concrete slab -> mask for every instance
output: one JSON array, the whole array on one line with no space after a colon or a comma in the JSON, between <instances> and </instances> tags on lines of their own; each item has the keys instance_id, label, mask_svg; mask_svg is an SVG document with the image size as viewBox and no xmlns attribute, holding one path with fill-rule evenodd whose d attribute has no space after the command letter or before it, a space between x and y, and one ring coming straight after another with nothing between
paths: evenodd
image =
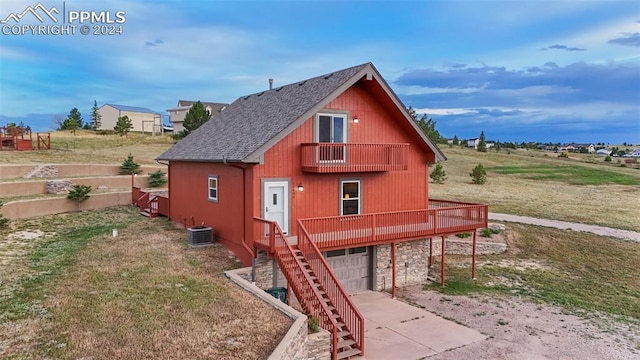
<instances>
[{"instance_id":1,"label":"concrete slab","mask_svg":"<svg viewBox=\"0 0 640 360\"><path fill-rule=\"evenodd\" d=\"M365 356L367 360L402 359L414 360L434 355L441 352L467 345L486 339L486 336L477 331L440 317L430 312L391 298L388 294L370 291L354 295L351 298L365 319Z\"/></svg>"}]
</instances>

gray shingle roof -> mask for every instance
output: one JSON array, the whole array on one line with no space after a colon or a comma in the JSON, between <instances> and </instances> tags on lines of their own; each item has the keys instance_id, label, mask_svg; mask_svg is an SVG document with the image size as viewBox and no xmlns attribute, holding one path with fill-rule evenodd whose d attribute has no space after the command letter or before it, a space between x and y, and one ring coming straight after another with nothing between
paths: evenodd
<instances>
[{"instance_id":1,"label":"gray shingle roof","mask_svg":"<svg viewBox=\"0 0 640 360\"><path fill-rule=\"evenodd\" d=\"M327 97L369 64L363 64L336 72L238 98L210 120L194 131L158 157L158 160L214 161L241 161L254 152Z\"/></svg>"},{"instance_id":2,"label":"gray shingle roof","mask_svg":"<svg viewBox=\"0 0 640 360\"><path fill-rule=\"evenodd\" d=\"M435 153L437 159L446 159L442 153L426 136L416 123L411 119L403 105L370 62L339 71L238 98L200 127L158 157L157 160L180 161L237 161L256 163L264 151L299 125L295 122L305 121L343 91L366 75L376 77L403 112L406 118L425 142Z\"/></svg>"}]
</instances>

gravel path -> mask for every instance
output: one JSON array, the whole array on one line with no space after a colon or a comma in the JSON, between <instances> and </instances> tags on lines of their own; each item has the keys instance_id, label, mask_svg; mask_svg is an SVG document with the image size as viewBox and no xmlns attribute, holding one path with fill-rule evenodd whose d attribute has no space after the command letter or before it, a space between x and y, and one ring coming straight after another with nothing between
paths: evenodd
<instances>
[{"instance_id":1,"label":"gravel path","mask_svg":"<svg viewBox=\"0 0 640 360\"><path fill-rule=\"evenodd\" d=\"M489 212L489 219L492 220L514 222L561 229L569 229L575 231L582 231L604 236L614 237L622 239L640 242L640 232L629 231L600 226L569 222L555 220L534 218L532 217L498 213L493 213Z\"/></svg>"}]
</instances>

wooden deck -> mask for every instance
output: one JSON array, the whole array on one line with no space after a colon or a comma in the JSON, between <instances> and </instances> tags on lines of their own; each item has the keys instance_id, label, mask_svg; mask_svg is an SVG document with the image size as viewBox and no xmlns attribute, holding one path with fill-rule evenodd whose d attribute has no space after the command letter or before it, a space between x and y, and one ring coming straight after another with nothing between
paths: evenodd
<instances>
[{"instance_id":1,"label":"wooden deck","mask_svg":"<svg viewBox=\"0 0 640 360\"><path fill-rule=\"evenodd\" d=\"M428 209L332 217L301 219L299 223L319 249L324 251L334 249L374 245L414 240L423 238L444 236L450 234L472 232L478 229L487 227L488 215L488 205L451 202L436 200L433 208ZM257 235L256 246L271 252L273 251L268 237ZM297 229L300 235L302 229Z\"/></svg>"}]
</instances>

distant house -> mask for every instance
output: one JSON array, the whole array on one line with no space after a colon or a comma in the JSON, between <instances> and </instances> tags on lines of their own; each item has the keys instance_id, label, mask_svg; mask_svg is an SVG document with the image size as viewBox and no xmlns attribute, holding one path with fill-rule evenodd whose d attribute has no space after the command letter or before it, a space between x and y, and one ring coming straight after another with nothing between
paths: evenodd
<instances>
[{"instance_id":1,"label":"distant house","mask_svg":"<svg viewBox=\"0 0 640 360\"><path fill-rule=\"evenodd\" d=\"M187 113L191 107L196 101L179 100L177 106L166 110L169 114L170 118L170 121L173 125L173 129L176 133L185 129L183 125L185 117ZM206 102L202 102L205 108L213 117L223 109L227 104L221 103Z\"/></svg>"},{"instance_id":2,"label":"distant house","mask_svg":"<svg viewBox=\"0 0 640 360\"><path fill-rule=\"evenodd\" d=\"M632 150L631 157L640 157L640 150L636 148L635 148Z\"/></svg>"},{"instance_id":3,"label":"distant house","mask_svg":"<svg viewBox=\"0 0 640 360\"><path fill-rule=\"evenodd\" d=\"M596 152L594 144L580 144L573 143L569 144L565 144L559 148L560 151L577 152L582 151L579 149L584 149L589 153L594 153Z\"/></svg>"},{"instance_id":4,"label":"distant house","mask_svg":"<svg viewBox=\"0 0 640 360\"><path fill-rule=\"evenodd\" d=\"M475 149L477 149L477 148L479 144L479 138L473 138L468 140L467 141L467 147L471 147Z\"/></svg>"},{"instance_id":5,"label":"distant house","mask_svg":"<svg viewBox=\"0 0 640 360\"><path fill-rule=\"evenodd\" d=\"M611 152L611 150L604 149L600 149L595 152L598 155L606 156L610 156Z\"/></svg>"},{"instance_id":6,"label":"distant house","mask_svg":"<svg viewBox=\"0 0 640 360\"><path fill-rule=\"evenodd\" d=\"M147 108L112 104L105 104L99 108L98 111L101 116L101 124L98 128L98 130L113 130L118 118L126 115L132 122L133 127L130 131L145 132L161 132L162 120L162 114Z\"/></svg>"}]
</instances>

